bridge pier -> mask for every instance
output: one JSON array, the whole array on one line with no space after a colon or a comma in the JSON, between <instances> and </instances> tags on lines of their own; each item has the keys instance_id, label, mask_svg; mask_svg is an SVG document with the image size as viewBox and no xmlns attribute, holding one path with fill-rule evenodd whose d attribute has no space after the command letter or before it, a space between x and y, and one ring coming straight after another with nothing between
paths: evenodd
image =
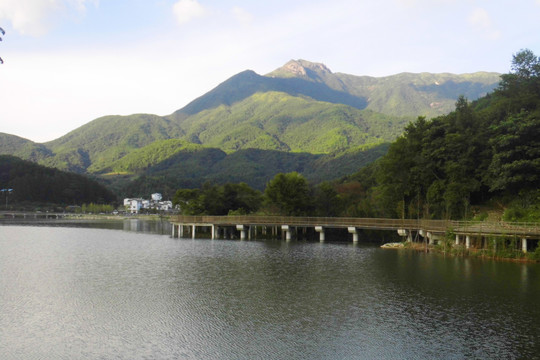
<instances>
[{"instance_id":1,"label":"bridge pier","mask_svg":"<svg viewBox=\"0 0 540 360\"><path fill-rule=\"evenodd\" d=\"M239 226L237 223L236 228L239 232L240 230L240 240L245 240L246 238L246 226L240 224Z\"/></svg>"},{"instance_id":2,"label":"bridge pier","mask_svg":"<svg viewBox=\"0 0 540 360\"><path fill-rule=\"evenodd\" d=\"M319 238L320 242L324 242L325 240L325 230L323 226L315 226L315 231L319 233Z\"/></svg>"},{"instance_id":3,"label":"bridge pier","mask_svg":"<svg viewBox=\"0 0 540 360\"><path fill-rule=\"evenodd\" d=\"M405 229L398 229L397 231L399 236L404 237L406 237L406 241L408 242L412 242L412 235L411 231L409 231Z\"/></svg>"},{"instance_id":4,"label":"bridge pier","mask_svg":"<svg viewBox=\"0 0 540 360\"><path fill-rule=\"evenodd\" d=\"M437 240L438 243L441 239L441 235L437 234L434 234L434 233L430 231L431 232L427 232L428 240L429 238L429 243L430 245L434 245Z\"/></svg>"},{"instance_id":5,"label":"bridge pier","mask_svg":"<svg viewBox=\"0 0 540 360\"><path fill-rule=\"evenodd\" d=\"M288 242L289 241L292 239L292 227L291 227L288 225L282 225L281 227L282 231L285 231L285 238Z\"/></svg>"},{"instance_id":6,"label":"bridge pier","mask_svg":"<svg viewBox=\"0 0 540 360\"><path fill-rule=\"evenodd\" d=\"M355 227L348 227L348 232L352 234L353 234L353 243L357 243L359 240L358 229Z\"/></svg>"},{"instance_id":7,"label":"bridge pier","mask_svg":"<svg viewBox=\"0 0 540 360\"><path fill-rule=\"evenodd\" d=\"M347 229L348 233L352 234L353 242L359 242L359 230L364 229L387 230L397 231L407 242L413 241L413 235L415 231L432 245L441 240L447 230L456 231L454 244L471 250L471 246L480 248L488 246L493 246L489 239L495 236L514 236L521 241L517 247L524 253L536 247L536 239L531 247L530 239L540 235L540 226L523 226L519 224L480 224L468 222L457 222L436 220L381 219L359 218L304 218L271 216L267 217L243 216L186 216L180 215L170 221L173 225L171 232L172 237L190 237L194 239L197 237L197 227L204 227L206 233L210 228L212 239L218 238L222 235L228 238L239 236L244 240L260 234L277 238L282 237L288 241L294 238L305 238L318 232L320 242L325 241L328 229ZM28 217L62 217L64 214L44 213L28 214ZM13 216L9 211L3 214ZM24 216L24 211L16 216ZM480 240L473 240L473 236Z\"/></svg>"}]
</instances>

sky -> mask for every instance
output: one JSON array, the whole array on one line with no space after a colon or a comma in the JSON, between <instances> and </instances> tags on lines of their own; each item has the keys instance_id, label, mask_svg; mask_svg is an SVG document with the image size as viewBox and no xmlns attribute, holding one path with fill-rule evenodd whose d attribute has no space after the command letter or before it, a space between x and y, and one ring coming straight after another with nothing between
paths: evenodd
<instances>
[{"instance_id":1,"label":"sky","mask_svg":"<svg viewBox=\"0 0 540 360\"><path fill-rule=\"evenodd\" d=\"M237 73L250 69L263 76L294 58L323 63L333 71L355 75L384 76L405 72L470 73L478 71L510 72L512 55L523 49L529 49L540 56L540 0L175 0L0 0L0 25L6 32L0 43L0 57L5 61L0 67L0 132L12 134L38 142L53 140L101 116L141 113L169 115Z\"/></svg>"}]
</instances>

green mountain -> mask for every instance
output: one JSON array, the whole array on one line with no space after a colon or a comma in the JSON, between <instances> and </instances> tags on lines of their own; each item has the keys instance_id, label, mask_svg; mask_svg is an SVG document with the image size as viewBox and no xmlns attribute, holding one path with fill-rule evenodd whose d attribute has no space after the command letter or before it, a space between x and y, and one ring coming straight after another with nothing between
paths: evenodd
<instances>
[{"instance_id":1,"label":"green mountain","mask_svg":"<svg viewBox=\"0 0 540 360\"><path fill-rule=\"evenodd\" d=\"M120 192L130 184L150 184L161 179L171 187L189 184L199 184L204 181L245 181L259 187L280 171L297 171L316 182L345 175L381 155L387 143L398 137L407 123L419 116L431 117L449 112L460 94L474 100L498 86L499 74L481 73L460 75L444 74L401 74L379 78L333 73L324 65L301 60L292 61L264 76L248 71L237 74L169 116L138 114L127 116L106 116L92 121L51 142L39 144L12 135L0 134L0 153L10 154L48 166L80 173L97 174Z\"/></svg>"},{"instance_id":2,"label":"green mountain","mask_svg":"<svg viewBox=\"0 0 540 360\"><path fill-rule=\"evenodd\" d=\"M395 139L410 119L384 116L368 110L359 110L350 106L319 101L307 97L293 96L282 92L268 91L258 92L232 105L223 105L197 113L182 120L179 125L189 141L221 149L228 152L251 148L269 150L316 153L333 153L368 144L374 145Z\"/></svg>"},{"instance_id":3,"label":"green mountain","mask_svg":"<svg viewBox=\"0 0 540 360\"><path fill-rule=\"evenodd\" d=\"M3 187L13 189L13 191L9 196L9 202L18 206L22 203L48 203L68 205L76 205L86 203L109 203L116 200L115 195L103 186L95 181L91 180L84 176L46 167L8 155L0 155L0 182Z\"/></svg>"},{"instance_id":4,"label":"green mountain","mask_svg":"<svg viewBox=\"0 0 540 360\"><path fill-rule=\"evenodd\" d=\"M55 140L43 144L54 153L52 157L43 161L44 164L58 168L78 172L85 172L94 173L103 170L113 162L121 158L130 152L156 141L176 137L182 134L177 125L169 120L156 115L144 114L137 114L128 116L107 116L99 118Z\"/></svg>"},{"instance_id":5,"label":"green mountain","mask_svg":"<svg viewBox=\"0 0 540 360\"><path fill-rule=\"evenodd\" d=\"M34 143L30 140L13 135L2 133L0 133L0 154L12 155L24 159L35 162L40 162L55 155L43 144Z\"/></svg>"},{"instance_id":6,"label":"green mountain","mask_svg":"<svg viewBox=\"0 0 540 360\"><path fill-rule=\"evenodd\" d=\"M323 64L310 62L303 60L291 60L282 67L272 72L266 76L293 79L300 79L324 86L339 92L348 94L359 99L364 99L366 103L365 108L387 115L412 117L425 116L429 118L440 115L444 115L453 110L456 99L461 95L473 100L483 96L492 91L498 84L500 80L500 74L491 72L480 72L459 75L447 73L438 74L426 73L404 73L383 77L358 76L340 73L333 73Z\"/></svg>"}]
</instances>

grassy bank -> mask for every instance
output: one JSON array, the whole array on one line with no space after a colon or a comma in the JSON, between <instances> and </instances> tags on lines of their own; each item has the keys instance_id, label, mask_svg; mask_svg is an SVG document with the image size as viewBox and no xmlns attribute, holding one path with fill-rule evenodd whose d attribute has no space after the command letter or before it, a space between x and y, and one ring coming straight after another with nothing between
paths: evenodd
<instances>
[{"instance_id":1,"label":"grassy bank","mask_svg":"<svg viewBox=\"0 0 540 360\"><path fill-rule=\"evenodd\" d=\"M438 253L447 255L468 257L475 258L486 258L500 260L506 260L530 262L540 262L540 245L534 251L524 252L518 247L519 244L515 238L507 238L499 237L497 238L488 238L483 241L483 247L471 247L468 250L464 244L457 245L453 240L449 239L440 240L436 245L430 245L426 242L405 242L403 248L416 251Z\"/></svg>"}]
</instances>

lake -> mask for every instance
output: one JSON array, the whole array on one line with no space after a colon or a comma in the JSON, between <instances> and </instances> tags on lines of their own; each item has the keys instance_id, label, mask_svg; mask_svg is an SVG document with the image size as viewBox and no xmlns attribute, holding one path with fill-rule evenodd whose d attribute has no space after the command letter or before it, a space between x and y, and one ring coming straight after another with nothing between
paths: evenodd
<instances>
[{"instance_id":1,"label":"lake","mask_svg":"<svg viewBox=\"0 0 540 360\"><path fill-rule=\"evenodd\" d=\"M451 359L474 358L497 359L530 359L540 357L540 265L454 257L397 250L384 250L372 245L271 240L249 240L174 239L170 237L169 227L159 222L133 220L102 223L92 222L56 222L0 225L0 359L398 359Z\"/></svg>"}]
</instances>

